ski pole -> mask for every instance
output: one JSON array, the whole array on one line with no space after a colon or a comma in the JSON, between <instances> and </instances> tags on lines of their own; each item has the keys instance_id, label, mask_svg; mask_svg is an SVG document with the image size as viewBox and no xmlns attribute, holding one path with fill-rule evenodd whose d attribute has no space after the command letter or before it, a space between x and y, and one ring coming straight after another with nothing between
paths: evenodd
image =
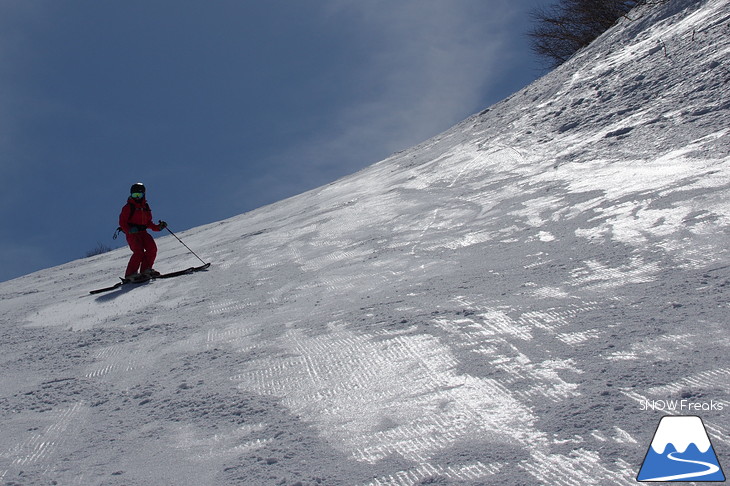
<instances>
[{"instance_id":1,"label":"ski pole","mask_svg":"<svg viewBox=\"0 0 730 486\"><path fill-rule=\"evenodd\" d=\"M208 264L204 261L192 250L176 235L168 228L170 227L166 227L167 231L173 236L184 246L197 258L204 264Z\"/></svg>"}]
</instances>

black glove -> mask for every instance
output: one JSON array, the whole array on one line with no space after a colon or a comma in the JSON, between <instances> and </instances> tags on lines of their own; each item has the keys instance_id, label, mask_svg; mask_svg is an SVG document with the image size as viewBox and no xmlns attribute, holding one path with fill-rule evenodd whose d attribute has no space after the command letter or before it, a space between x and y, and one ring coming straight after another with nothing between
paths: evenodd
<instances>
[{"instance_id":1,"label":"black glove","mask_svg":"<svg viewBox=\"0 0 730 486\"><path fill-rule=\"evenodd\" d=\"M168 225L165 221L159 220L158 225L160 229L161 230L166 229Z\"/></svg>"}]
</instances>

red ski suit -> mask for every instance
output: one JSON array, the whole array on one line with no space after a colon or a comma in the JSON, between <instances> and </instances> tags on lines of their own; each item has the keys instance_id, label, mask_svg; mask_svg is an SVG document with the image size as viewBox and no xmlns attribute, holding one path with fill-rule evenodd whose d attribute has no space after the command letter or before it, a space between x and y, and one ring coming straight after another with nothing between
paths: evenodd
<instances>
[{"instance_id":1,"label":"red ski suit","mask_svg":"<svg viewBox=\"0 0 730 486\"><path fill-rule=\"evenodd\" d=\"M160 226L152 222L152 213L145 199L138 201L130 197L127 204L123 207L119 219L119 225L125 234L129 246L133 253L130 259L124 277L147 270L153 267L157 252L157 248L154 239L146 230L148 228L154 231L161 231Z\"/></svg>"}]
</instances>

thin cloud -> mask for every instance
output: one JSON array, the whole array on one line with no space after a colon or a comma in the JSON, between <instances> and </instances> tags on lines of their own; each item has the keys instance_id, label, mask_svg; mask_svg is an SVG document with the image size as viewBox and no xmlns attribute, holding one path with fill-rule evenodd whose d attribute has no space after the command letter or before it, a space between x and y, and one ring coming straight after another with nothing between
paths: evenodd
<instances>
[{"instance_id":1,"label":"thin cloud","mask_svg":"<svg viewBox=\"0 0 730 486\"><path fill-rule=\"evenodd\" d=\"M397 2L375 1L366 2L334 0L326 4L325 13L338 22L347 22L353 29L351 42L367 44L369 48L359 68L355 70L350 81L356 84L357 97L334 113L332 121L320 135L302 146L294 147L290 156L307 157L312 165L346 162L361 167L397 151L418 143L436 134L481 108L479 103L493 78L499 75L499 64L504 54L507 34L505 24L514 13L504 1L499 6L481 1L451 1L427 0ZM362 160L368 156L376 157L371 160Z\"/></svg>"}]
</instances>

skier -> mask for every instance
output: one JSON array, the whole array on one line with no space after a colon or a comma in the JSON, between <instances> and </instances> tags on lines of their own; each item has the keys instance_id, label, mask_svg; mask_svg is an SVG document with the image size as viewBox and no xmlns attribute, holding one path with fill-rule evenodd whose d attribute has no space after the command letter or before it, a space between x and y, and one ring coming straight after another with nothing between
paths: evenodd
<instances>
[{"instance_id":1,"label":"skier","mask_svg":"<svg viewBox=\"0 0 730 486\"><path fill-rule=\"evenodd\" d=\"M157 247L153 238L147 231L148 227L154 231L160 231L167 227L167 222L161 221L157 224L153 223L151 210L145 196L145 186L141 183L137 183L131 186L130 193L127 203L122 209L119 219L119 226L126 236L127 241L132 252L125 274L125 279L134 282L141 282L161 274L152 268L157 254Z\"/></svg>"}]
</instances>

